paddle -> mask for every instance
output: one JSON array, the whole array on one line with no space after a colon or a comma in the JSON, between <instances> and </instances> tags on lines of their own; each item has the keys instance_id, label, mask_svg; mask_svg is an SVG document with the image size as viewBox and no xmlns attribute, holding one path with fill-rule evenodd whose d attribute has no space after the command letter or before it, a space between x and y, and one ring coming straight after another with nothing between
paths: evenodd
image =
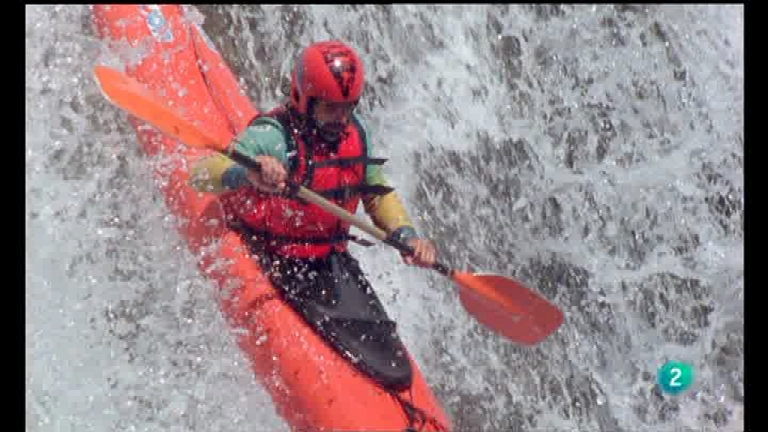
<instances>
[{"instance_id":1,"label":"paddle","mask_svg":"<svg viewBox=\"0 0 768 432\"><path fill-rule=\"evenodd\" d=\"M455 281L460 286L459 295L463 307L482 324L515 342L526 345L533 345L539 343L559 328L564 319L562 311L538 294L510 278L493 274L473 273L451 269L437 262L432 268ZM247 168L258 171L260 167L256 161L238 152L231 144L211 136L169 108L132 78L119 71L103 66L96 66L95 74L105 96L114 104L171 136L190 146L209 149L221 152ZM385 231L358 218L349 212L308 189L291 183L289 193L317 205L383 242L388 244L407 254L411 254L415 251L409 245L389 239Z\"/></svg>"}]
</instances>

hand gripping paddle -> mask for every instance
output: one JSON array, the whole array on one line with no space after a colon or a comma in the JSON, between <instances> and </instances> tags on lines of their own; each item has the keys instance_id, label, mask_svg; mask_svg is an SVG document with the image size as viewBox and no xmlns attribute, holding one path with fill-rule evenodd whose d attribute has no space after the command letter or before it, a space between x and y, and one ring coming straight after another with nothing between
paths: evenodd
<instances>
[{"instance_id":1,"label":"hand gripping paddle","mask_svg":"<svg viewBox=\"0 0 768 432\"><path fill-rule=\"evenodd\" d=\"M493 274L473 273L451 269L437 262L432 268L453 280L459 287L459 297L464 308L485 326L517 343L528 345L534 345L542 341L557 330L563 322L564 316L561 310L537 293L510 278ZM209 149L223 153L245 167L257 171L261 168L256 161L234 149L230 142L225 142L208 134L165 105L162 100L154 96L138 82L120 71L104 66L96 66L95 74L104 94L112 103L189 146ZM389 239L386 232L364 221L312 191L299 185L291 184L288 189L290 193L322 208L376 238L407 254L413 253L413 249L408 245Z\"/></svg>"}]
</instances>

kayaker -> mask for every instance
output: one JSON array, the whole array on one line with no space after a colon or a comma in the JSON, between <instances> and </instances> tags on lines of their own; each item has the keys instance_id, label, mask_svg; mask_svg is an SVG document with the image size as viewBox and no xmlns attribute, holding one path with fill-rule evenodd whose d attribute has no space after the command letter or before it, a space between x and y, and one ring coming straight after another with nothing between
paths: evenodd
<instances>
[{"instance_id":1,"label":"kayaker","mask_svg":"<svg viewBox=\"0 0 768 432\"><path fill-rule=\"evenodd\" d=\"M286 194L288 180L301 184L354 213L361 202L374 223L391 237L411 245L416 253L402 258L411 265L431 266L436 260L435 245L428 239L419 237L398 195L388 184L380 166L384 159L374 158L369 133L354 111L362 95L365 82L363 65L357 53L340 41L324 41L308 45L298 57L292 70L290 94L284 104L254 119L231 145L240 152L254 158L261 166L261 172L250 171L220 153L201 159L192 168L191 183L198 190L218 194L230 226L242 233L274 285L286 295L286 299L344 355L388 388L404 389L411 385L412 373L405 349L394 330L394 324L388 317L356 260L348 250L350 225L319 207Z\"/></svg>"},{"instance_id":2,"label":"kayaker","mask_svg":"<svg viewBox=\"0 0 768 432\"><path fill-rule=\"evenodd\" d=\"M243 225L268 253L295 258L323 258L334 252L347 255L349 226L321 208L284 195L289 177L354 213L360 200L375 224L393 238L404 241L415 249L415 255L402 257L407 263L422 266L430 266L435 262L436 252L433 242L418 236L397 194L387 183L380 166L383 160L372 158L373 148L368 131L354 111L362 95L365 82L363 65L357 53L346 44L336 41L325 41L309 45L300 55L292 71L290 96L284 105L255 119L233 144L241 152L251 156L261 164L261 173L251 171L223 156L213 156L202 160L193 168L192 183L198 190L220 194L227 213L234 221Z\"/></svg>"}]
</instances>

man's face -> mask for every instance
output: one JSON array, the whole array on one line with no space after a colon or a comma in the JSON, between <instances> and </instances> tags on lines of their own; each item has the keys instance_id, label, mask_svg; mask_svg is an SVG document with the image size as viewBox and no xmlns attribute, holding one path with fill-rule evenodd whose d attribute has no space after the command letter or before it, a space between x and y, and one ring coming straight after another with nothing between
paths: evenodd
<instances>
[{"instance_id":1,"label":"man's face","mask_svg":"<svg viewBox=\"0 0 768 432\"><path fill-rule=\"evenodd\" d=\"M355 103L341 103L318 100L314 107L313 115L318 127L318 131L323 139L331 142L338 141L348 125L353 111L355 107Z\"/></svg>"}]
</instances>

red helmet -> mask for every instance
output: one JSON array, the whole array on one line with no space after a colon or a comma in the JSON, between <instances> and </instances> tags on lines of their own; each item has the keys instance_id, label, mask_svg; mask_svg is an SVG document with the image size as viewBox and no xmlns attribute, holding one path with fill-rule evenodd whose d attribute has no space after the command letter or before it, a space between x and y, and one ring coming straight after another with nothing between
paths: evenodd
<instances>
[{"instance_id":1,"label":"red helmet","mask_svg":"<svg viewBox=\"0 0 768 432\"><path fill-rule=\"evenodd\" d=\"M355 51L347 45L338 41L324 41L312 44L305 48L297 60L292 73L291 88L291 99L298 112L306 115L309 108L309 101L315 98L330 102L341 102L357 103L362 93L364 86L364 70L362 62Z\"/></svg>"}]
</instances>

